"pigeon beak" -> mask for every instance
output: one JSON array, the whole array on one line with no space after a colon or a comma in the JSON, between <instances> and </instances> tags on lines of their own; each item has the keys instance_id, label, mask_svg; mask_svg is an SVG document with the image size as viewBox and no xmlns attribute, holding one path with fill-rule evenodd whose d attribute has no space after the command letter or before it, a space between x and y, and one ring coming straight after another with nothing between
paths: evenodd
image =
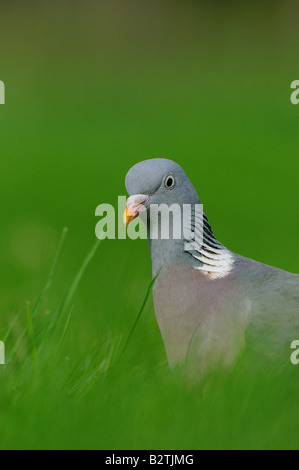
<instances>
[{"instance_id":1,"label":"pigeon beak","mask_svg":"<svg viewBox=\"0 0 299 470\"><path fill-rule=\"evenodd\" d=\"M141 211L145 211L146 209L145 205L149 198L149 195L138 194L137 195L133 195L128 198L127 202L127 206L124 212L123 217L123 221L126 226L139 215Z\"/></svg>"}]
</instances>

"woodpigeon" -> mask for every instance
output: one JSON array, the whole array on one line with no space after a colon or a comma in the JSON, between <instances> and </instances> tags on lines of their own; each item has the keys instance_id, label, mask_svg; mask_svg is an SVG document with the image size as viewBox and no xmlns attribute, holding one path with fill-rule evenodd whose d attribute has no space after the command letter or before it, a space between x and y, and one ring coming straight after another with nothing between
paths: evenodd
<instances>
[{"instance_id":1,"label":"woodpigeon","mask_svg":"<svg viewBox=\"0 0 299 470\"><path fill-rule=\"evenodd\" d=\"M198 375L202 375L217 365L232 365L247 342L254 348L264 345L263 353L289 362L291 342L299 336L299 276L261 263L236 254L221 244L216 238L205 214L200 218L196 217L196 211L200 204L197 193L184 171L177 163L167 159L157 158L136 163L128 172L125 184L129 196L123 222L127 224L139 215L143 214L143 218L147 223L148 238L152 263L153 277L159 272L153 289L155 312L161 332L170 366L187 363L192 373L196 370ZM193 238L188 244L182 232L180 237L169 236L168 239L160 235L153 237L154 225L161 224L161 217L150 217L151 209L165 203L169 207L174 203L182 209L191 206L191 227L194 233L202 234L199 241ZM249 338L257 338L252 344Z\"/></svg>"}]
</instances>

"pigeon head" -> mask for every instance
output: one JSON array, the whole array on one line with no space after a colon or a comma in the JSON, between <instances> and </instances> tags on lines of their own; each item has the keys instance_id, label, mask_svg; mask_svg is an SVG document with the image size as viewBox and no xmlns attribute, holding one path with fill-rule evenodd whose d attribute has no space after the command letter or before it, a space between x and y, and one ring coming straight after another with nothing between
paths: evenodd
<instances>
[{"instance_id":1,"label":"pigeon head","mask_svg":"<svg viewBox=\"0 0 299 470\"><path fill-rule=\"evenodd\" d=\"M142 161L133 166L127 174L125 182L127 191L129 196L127 203L127 208L124 214L124 221L126 226L152 204L165 204L170 205L175 203L180 205L185 204L195 204L200 202L196 192L192 184L183 170L179 165L171 160L160 158Z\"/></svg>"}]
</instances>

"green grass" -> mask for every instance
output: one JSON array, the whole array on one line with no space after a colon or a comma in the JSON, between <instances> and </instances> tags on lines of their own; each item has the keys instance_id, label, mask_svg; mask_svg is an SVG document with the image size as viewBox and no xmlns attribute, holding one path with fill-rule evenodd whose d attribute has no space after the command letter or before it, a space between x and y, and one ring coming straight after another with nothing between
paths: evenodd
<instances>
[{"instance_id":1,"label":"green grass","mask_svg":"<svg viewBox=\"0 0 299 470\"><path fill-rule=\"evenodd\" d=\"M72 358L65 343L70 334L69 329L72 322L73 298L99 247L99 240L92 248L53 313L47 313L47 296L51 291L66 239L66 230L64 230L49 278L34 307L28 301L24 309L28 315L19 315L6 333L5 338L8 351L7 365L0 368L1 448L43 448L162 449L183 449L236 448L245 449L298 448L299 416L297 370L291 364L282 371L270 367L259 366L259 358L253 358L246 352L231 370L213 372L200 385L191 385L182 379L181 371L170 371L164 359L149 353L148 348L152 345L147 333L140 339L140 325L154 280L150 284L133 324L127 326L126 335L118 335L116 331L96 344L86 344L83 353L76 351L76 334L72 336ZM18 340L12 335L17 323L19 328Z\"/></svg>"}]
</instances>

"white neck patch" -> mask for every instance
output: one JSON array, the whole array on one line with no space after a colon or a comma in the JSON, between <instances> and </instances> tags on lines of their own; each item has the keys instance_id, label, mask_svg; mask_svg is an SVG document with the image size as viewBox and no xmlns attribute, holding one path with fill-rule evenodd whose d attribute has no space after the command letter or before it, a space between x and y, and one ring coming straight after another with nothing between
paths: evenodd
<instances>
[{"instance_id":1,"label":"white neck patch","mask_svg":"<svg viewBox=\"0 0 299 470\"><path fill-rule=\"evenodd\" d=\"M212 279L217 279L222 278L226 276L232 271L232 267L234 262L233 254L228 250L224 247L219 250L219 254L212 255L206 252L204 245L197 251L197 249L190 253L194 258L200 262L199 266L194 266L194 269L201 271L207 276ZM213 256L213 258L210 257Z\"/></svg>"},{"instance_id":2,"label":"white neck patch","mask_svg":"<svg viewBox=\"0 0 299 470\"><path fill-rule=\"evenodd\" d=\"M203 218L195 218L193 229L195 233L202 233L201 244L194 240L188 243L185 248L185 251L191 255L198 262L193 268L202 272L211 279L218 279L223 278L231 272L234 262L234 257L233 253L222 245L214 236L213 232L205 215L203 213Z\"/></svg>"}]
</instances>

